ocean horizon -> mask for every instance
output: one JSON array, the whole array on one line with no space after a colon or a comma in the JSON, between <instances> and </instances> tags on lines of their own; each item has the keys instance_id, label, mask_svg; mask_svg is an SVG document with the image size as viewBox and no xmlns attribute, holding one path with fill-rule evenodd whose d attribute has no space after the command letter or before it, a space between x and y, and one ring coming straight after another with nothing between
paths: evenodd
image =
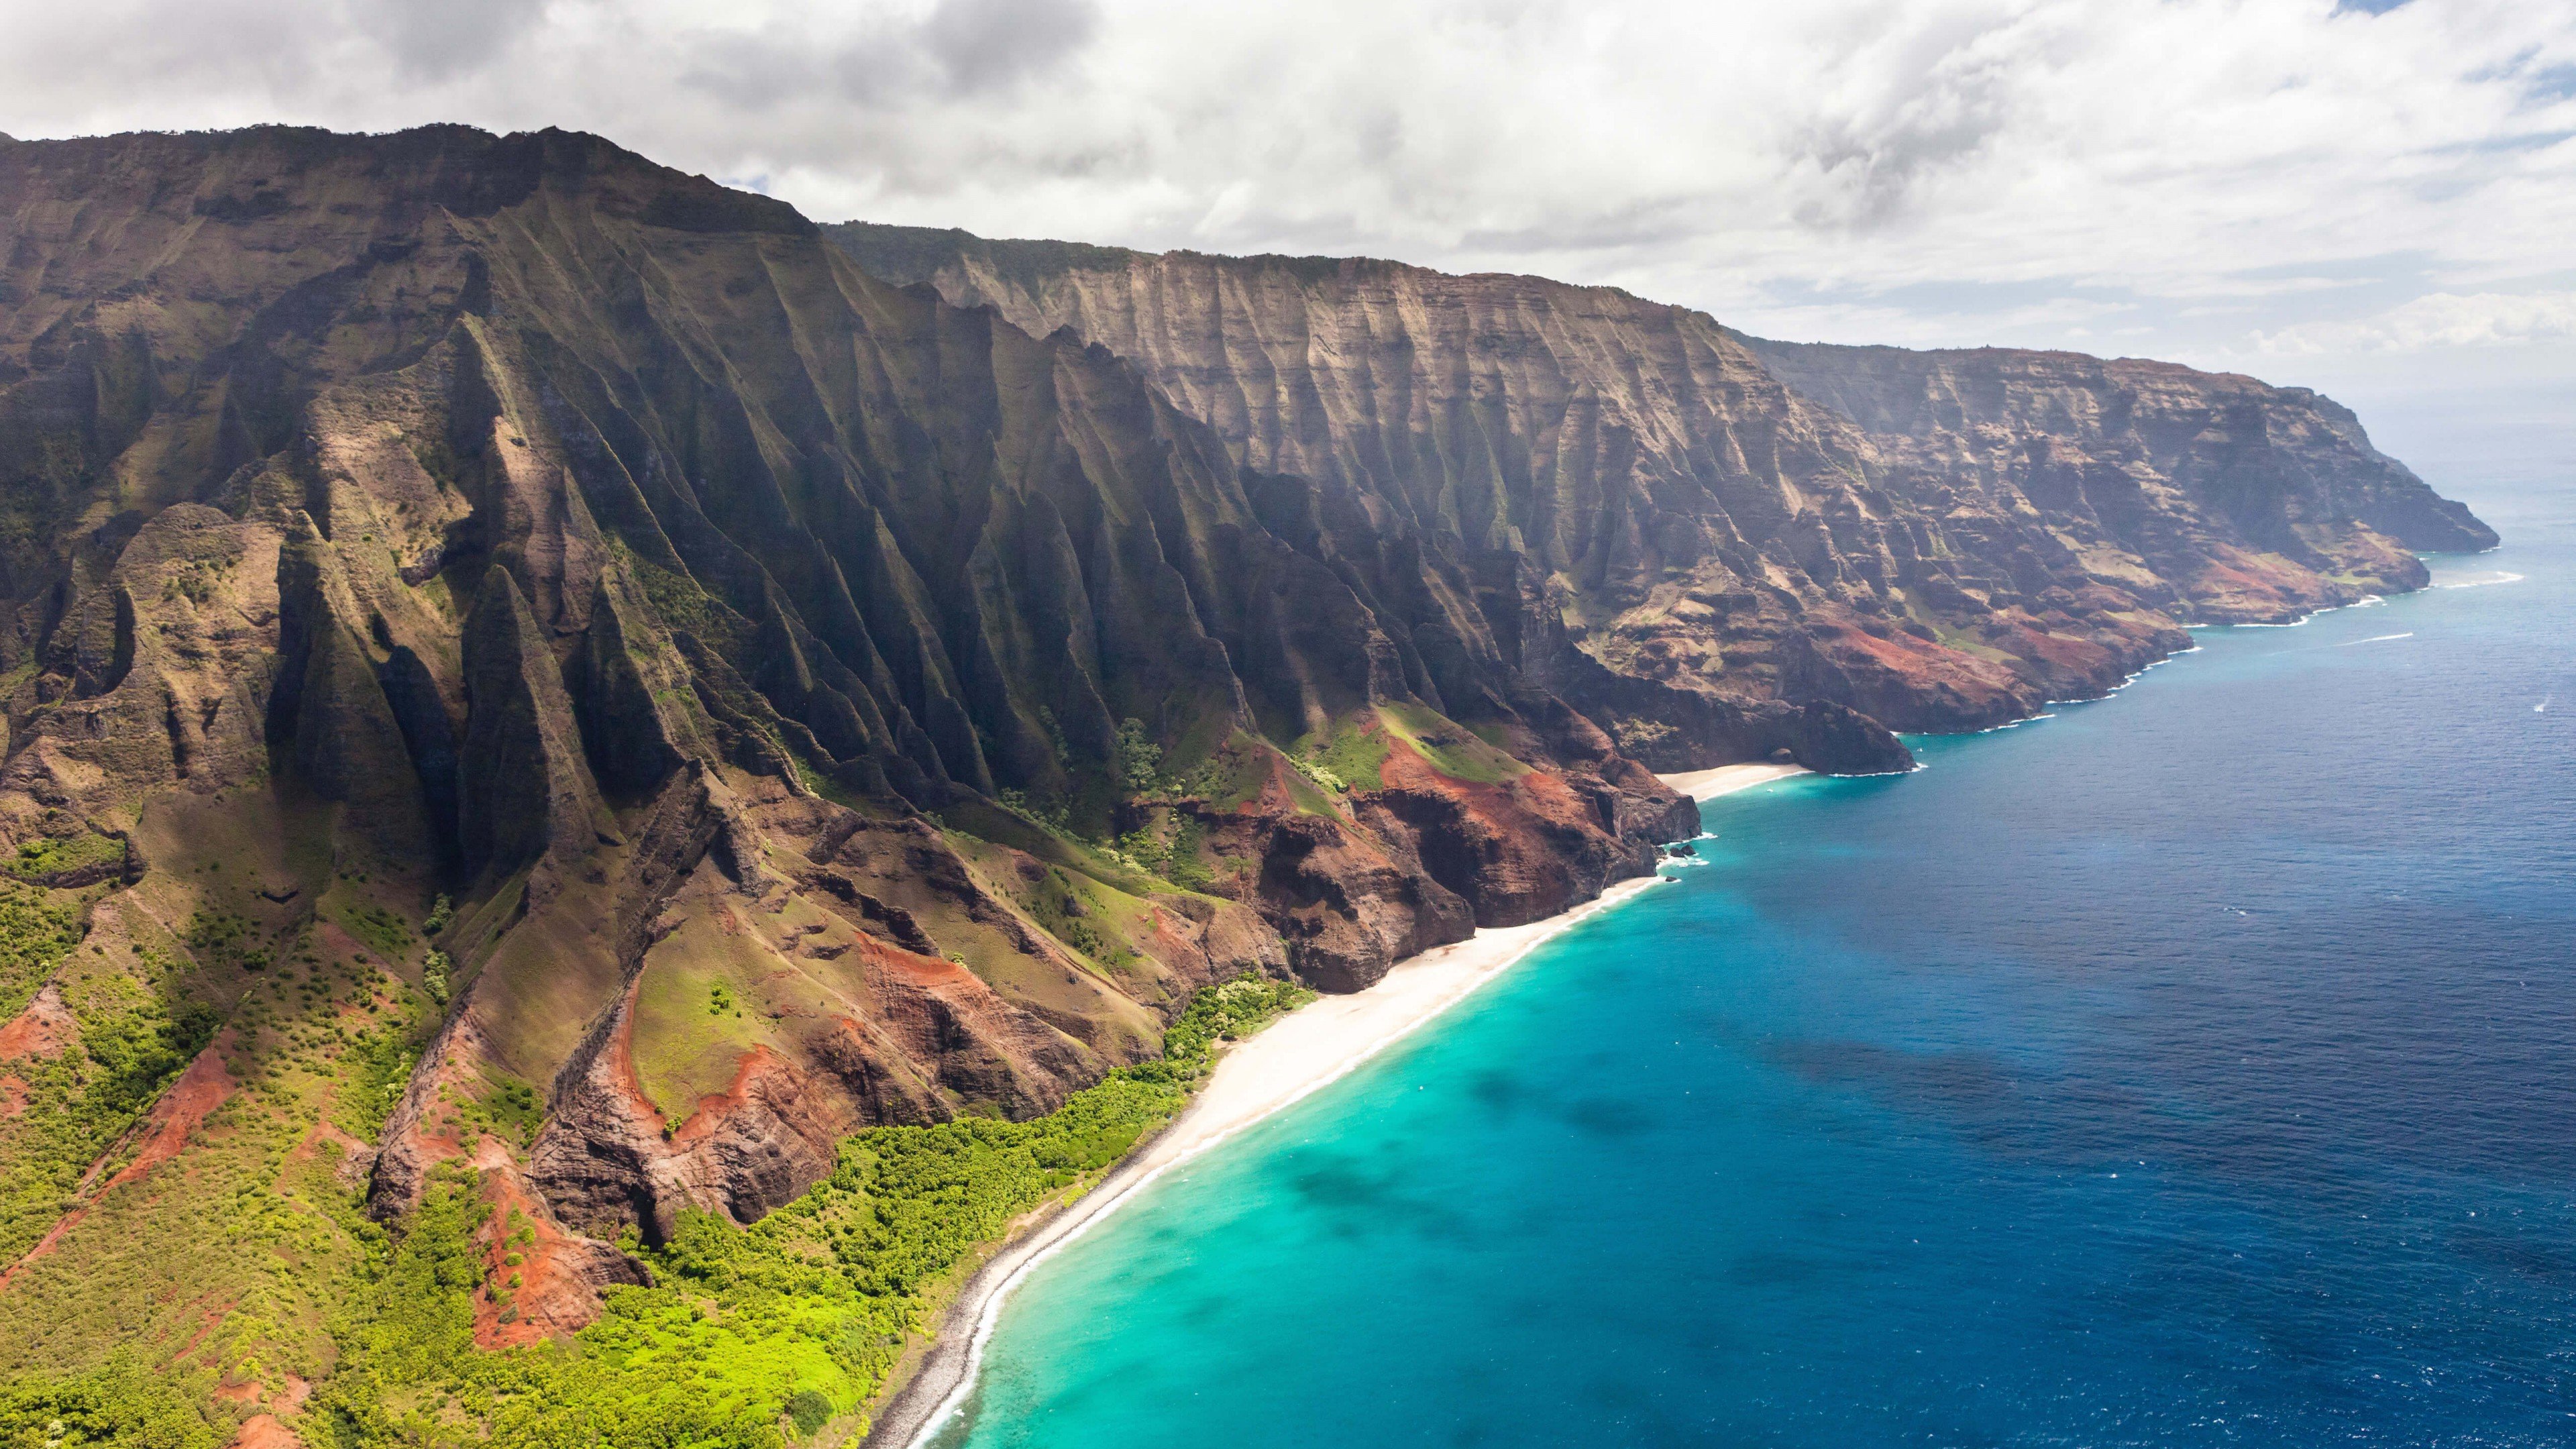
<instances>
[{"instance_id":1,"label":"ocean horizon","mask_svg":"<svg viewBox=\"0 0 2576 1449\"><path fill-rule=\"evenodd\" d=\"M2500 551L2434 560L2434 588L2277 627L2200 630L2199 645L2118 694L1985 735L1914 740L1925 768L1901 778L1788 780L1709 804L1698 858L1667 885L1575 926L1387 1056L1167 1176L1033 1272L1003 1310L974 1398L938 1439L946 1445L1633 1444L2561 1444L2576 1434L2576 776L2566 711L2576 708L2576 520L2546 487L2471 498L2506 535Z\"/></svg>"}]
</instances>

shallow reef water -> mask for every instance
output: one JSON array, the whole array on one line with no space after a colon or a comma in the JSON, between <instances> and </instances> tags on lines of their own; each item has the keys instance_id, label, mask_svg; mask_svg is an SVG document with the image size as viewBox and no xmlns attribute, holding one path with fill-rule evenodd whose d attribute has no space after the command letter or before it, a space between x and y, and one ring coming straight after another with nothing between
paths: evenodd
<instances>
[{"instance_id":1,"label":"shallow reef water","mask_svg":"<svg viewBox=\"0 0 2576 1449\"><path fill-rule=\"evenodd\" d=\"M2508 538L2500 552L2434 561L2438 588L2276 629L2220 629L2117 695L1983 736L1919 742L1925 770L1895 779L1784 781L1710 806L1700 868L1571 930L1405 1046L1177 1174L1039 1269L1004 1312L975 1401L944 1438L973 1446L1656 1445L2576 1444L2576 498L2533 490L2473 500Z\"/></svg>"}]
</instances>

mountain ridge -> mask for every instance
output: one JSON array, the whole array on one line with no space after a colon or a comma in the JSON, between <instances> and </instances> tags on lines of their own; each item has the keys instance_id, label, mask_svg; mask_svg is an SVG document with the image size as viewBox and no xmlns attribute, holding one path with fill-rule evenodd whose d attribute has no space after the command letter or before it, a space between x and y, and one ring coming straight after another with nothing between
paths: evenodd
<instances>
[{"instance_id":1,"label":"mountain ridge","mask_svg":"<svg viewBox=\"0 0 2576 1449\"><path fill-rule=\"evenodd\" d=\"M2493 534L2370 446L2350 413L2310 392L2163 364L2004 349L1935 353L1761 342L1689 309L1512 273L1457 276L1370 258L1229 257L976 238L964 232L841 223L827 234L887 280L930 285L953 303L991 305L1027 331L1068 330L1137 362L1180 408L1213 424L1250 466L1282 466L1399 497L1427 469L1374 411L1391 389L1413 390L1411 432L1436 438L1438 486L1481 488L1499 512L1549 470L1557 422L1597 405L1594 423L1649 442L1643 472L1614 504L1691 535L1679 549L1631 548L1626 577L1571 580L1581 650L1620 674L1711 698L1827 698L1907 729L1981 728L2034 712L2049 699L2097 693L2181 644L2185 622L2275 622L2379 590L2421 586L2421 566L2364 512L2429 548L2490 547ZM1978 416L2007 435L1974 444L1956 427L1914 434L1885 397L1858 390L1899 357L1954 396L2018 389L2032 416ZM1475 358L1483 347L1492 365L1438 377L1419 360ZM2005 570L1947 565L1945 557L2009 554ZM2271 518L2339 487L2320 517ZM1711 623L1691 609L1723 601L1734 619ZM1597 715L1615 714L1625 698L1587 702ZM2101 428L2106 413L2154 426ZM1579 390L1605 378L1612 392L1590 400ZM1491 452L1497 435L1529 461Z\"/></svg>"},{"instance_id":2,"label":"mountain ridge","mask_svg":"<svg viewBox=\"0 0 2576 1449\"><path fill-rule=\"evenodd\" d=\"M1980 728L2100 688L2187 642L2185 622L2280 616L2422 582L2422 565L2360 511L2423 539L2480 529L2314 402L2141 374L1940 362L1879 371L1736 337L1700 314L1600 289L1337 260L1264 262L1051 244L979 273L962 233L852 232L581 135L439 126L369 137L284 127L0 145L0 840L3 1103L41 1099L78 1134L0 1106L2 1368L99 1361L105 1342L208 1343L176 1356L261 1394L325 1376L341 1347L329 1328L372 1242L342 1198L404 1223L469 1168L487 1206L472 1341L507 1348L578 1328L700 1221L756 1222L840 1173L851 1134L876 1126L1035 1119L1160 1053L1164 1030L1213 984L1248 974L1352 991L1412 952L1557 913L1651 868L1697 813L1652 772L1779 757L1829 772L1901 771L1912 759L1892 729ZM868 237L929 267L907 283L853 253ZM281 1207L226 1221L233 1192Z\"/></svg>"}]
</instances>

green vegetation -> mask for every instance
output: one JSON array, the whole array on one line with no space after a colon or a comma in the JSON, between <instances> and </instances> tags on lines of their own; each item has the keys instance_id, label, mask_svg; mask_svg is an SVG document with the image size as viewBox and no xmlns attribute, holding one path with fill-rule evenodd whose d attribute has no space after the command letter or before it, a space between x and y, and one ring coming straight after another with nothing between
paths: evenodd
<instances>
[{"instance_id":1,"label":"green vegetation","mask_svg":"<svg viewBox=\"0 0 2576 1449\"><path fill-rule=\"evenodd\" d=\"M0 889L0 974L22 993L49 976L72 1020L60 1055L24 1055L8 1063L6 1092L25 1111L0 1111L0 1261L19 1264L0 1323L0 1380L17 1371L89 1374L129 1348L152 1375L190 1385L190 1403L223 1381L320 1379L336 1355L328 1329L380 1229L358 1211L337 1130L376 1135L416 1056L419 1029L385 977L349 962L323 962L312 947L206 903L190 926L216 960L275 947L264 973L237 981L222 1049L223 1072L193 1085L172 1133L143 1132L149 1110L214 1037L214 1012L192 998L228 999L224 977L145 943L126 950L120 939L154 927L137 900L113 896L95 904L101 928L75 948L73 916L37 892ZM20 1408L107 1390L51 1378L0 1387ZM116 1442L190 1442L149 1426L150 1414L95 1411L140 1426L99 1432ZM208 1401L219 1443L231 1437L231 1409ZM21 1256L50 1233L53 1243L40 1257ZM23 1425L0 1422L3 1446Z\"/></svg>"},{"instance_id":2,"label":"green vegetation","mask_svg":"<svg viewBox=\"0 0 2576 1449\"><path fill-rule=\"evenodd\" d=\"M1336 728L1305 765L1311 778L1335 791L1376 790L1381 784L1381 769L1391 746L1384 730L1371 720Z\"/></svg>"},{"instance_id":3,"label":"green vegetation","mask_svg":"<svg viewBox=\"0 0 2576 1449\"><path fill-rule=\"evenodd\" d=\"M1252 978L1203 991L1165 1035L1163 1058L1115 1073L1047 1118L872 1130L846 1141L831 1177L750 1229L717 1215L684 1214L668 1244L630 1246L653 1270L656 1287L612 1289L598 1322L571 1340L490 1352L472 1346L475 1320L513 1322L550 1263L525 1219L491 1222L484 1184L459 1167L439 1172L417 1212L391 1234L366 1219L333 1137L312 1134L317 1117L373 1137L403 1090L434 1012L358 961L322 961L308 940L270 942L253 922L208 905L189 926L202 949L238 960L258 943L279 949L237 1008L227 1062L239 1087L190 1134L189 1164L106 1194L79 1185L94 1163L112 1174L141 1144L125 1130L213 1034L212 1013L165 1005L171 967L154 952L79 948L76 919L37 891L0 885L0 987L23 1001L48 976L60 983L80 1036L63 1058L13 1061L30 1110L0 1121L0 1261L13 1260L76 1205L86 1216L13 1292L27 1311L1 1338L0 1446L115 1444L212 1449L230 1438L233 1410L210 1397L214 1384L299 1375L321 1385L294 1427L311 1449L390 1445L778 1446L815 1437L868 1401L963 1267L1030 1209L1083 1186L1180 1109L1219 1044L1303 998L1294 985ZM493 1075L438 1108L467 1141L486 1131L526 1146L543 1119L540 1093L526 1083ZM1128 898L1070 868L1055 877L1108 936ZM686 984L690 1014L739 1006L740 988L699 976ZM221 1281L246 1290L212 1333L202 1331L201 1285ZM102 1252L141 1238L173 1247L143 1257ZM113 1353L125 1343L154 1356L142 1372ZM1168 853L1183 829L1167 821L1156 835Z\"/></svg>"},{"instance_id":4,"label":"green vegetation","mask_svg":"<svg viewBox=\"0 0 2576 1449\"><path fill-rule=\"evenodd\" d=\"M79 921L75 912L52 903L42 892L0 882L0 1019L15 1016L33 997L57 962L79 941Z\"/></svg>"},{"instance_id":5,"label":"green vegetation","mask_svg":"<svg viewBox=\"0 0 2576 1449\"><path fill-rule=\"evenodd\" d=\"M77 1042L57 1056L31 1055L10 1063L10 1072L21 1084L20 1109L0 1119L0 1263L15 1263L68 1208L87 1170L107 1153L159 1091L211 1038L217 1021L211 1009L198 1004L171 1013L120 970L104 969L71 977L62 996L76 1024ZM70 912L46 904L33 892L13 887L0 892L0 981L20 1005L67 957L79 938Z\"/></svg>"},{"instance_id":6,"label":"green vegetation","mask_svg":"<svg viewBox=\"0 0 2576 1449\"><path fill-rule=\"evenodd\" d=\"M1120 965L1134 957L1132 950L1097 927L1091 918L1093 909L1067 870L1052 867L1038 884L1018 896L1036 922L1060 941L1098 962Z\"/></svg>"},{"instance_id":7,"label":"green vegetation","mask_svg":"<svg viewBox=\"0 0 2576 1449\"><path fill-rule=\"evenodd\" d=\"M122 863L125 851L124 841L90 832L71 837L40 837L21 843L6 863L9 871L23 879L39 882L83 868Z\"/></svg>"},{"instance_id":8,"label":"green vegetation","mask_svg":"<svg viewBox=\"0 0 2576 1449\"><path fill-rule=\"evenodd\" d=\"M131 1353L120 1352L89 1372L60 1375L23 1375L0 1383L0 1449L84 1449L94 1445L130 1449L216 1449L231 1437L229 1424L219 1429L200 1409L203 1386L146 1369Z\"/></svg>"},{"instance_id":9,"label":"green vegetation","mask_svg":"<svg viewBox=\"0 0 2576 1449\"><path fill-rule=\"evenodd\" d=\"M254 923L242 915L201 906L194 912L181 938L204 963L234 966L246 971L263 971L273 962L273 951L259 942Z\"/></svg>"},{"instance_id":10,"label":"green vegetation","mask_svg":"<svg viewBox=\"0 0 2576 1449\"><path fill-rule=\"evenodd\" d=\"M419 1054L409 1031L399 1024L358 1032L346 1057L355 1077L340 1094L342 1127L372 1141L405 1090Z\"/></svg>"},{"instance_id":11,"label":"green vegetation","mask_svg":"<svg viewBox=\"0 0 2576 1449\"><path fill-rule=\"evenodd\" d=\"M1242 1035L1312 995L1290 983L1248 977L1203 990L1166 1034L1162 1059L1115 1072L1050 1115L1021 1124L972 1117L935 1126L870 1129L844 1143L835 1171L801 1198L745 1229L716 1214L684 1212L668 1244L633 1248L652 1268L657 1286L610 1289L601 1319L567 1343L488 1352L472 1347L477 1296L508 1314L514 1264L491 1265L476 1238L491 1212L472 1173L442 1167L396 1243L375 1249L350 1314L336 1329L341 1364L316 1395L302 1428L316 1449L389 1445L628 1446L766 1449L809 1436L871 1397L931 1308L934 1293L980 1245L1003 1236L1016 1218L1102 1171L1175 1114L1212 1064L1216 1043Z\"/></svg>"},{"instance_id":12,"label":"green vegetation","mask_svg":"<svg viewBox=\"0 0 2576 1449\"><path fill-rule=\"evenodd\" d=\"M236 560L229 557L181 560L165 580L162 597L166 602L185 597L193 604L202 607L211 601L221 581L231 570Z\"/></svg>"},{"instance_id":13,"label":"green vegetation","mask_svg":"<svg viewBox=\"0 0 2576 1449\"><path fill-rule=\"evenodd\" d=\"M703 589L695 579L668 571L636 554L620 540L613 544L618 556L642 586L648 601L662 620L701 639L727 659L746 658L757 631L751 622Z\"/></svg>"},{"instance_id":14,"label":"green vegetation","mask_svg":"<svg viewBox=\"0 0 2576 1449\"><path fill-rule=\"evenodd\" d=\"M390 960L400 960L412 944L413 934L407 923L396 913L378 906L359 905L344 912L344 921L354 935L380 955Z\"/></svg>"},{"instance_id":15,"label":"green vegetation","mask_svg":"<svg viewBox=\"0 0 2576 1449\"><path fill-rule=\"evenodd\" d=\"M1196 818L1174 811L1167 820L1129 832L1118 840L1117 854L1184 890L1202 891L1211 883L1212 875L1201 853L1206 831Z\"/></svg>"},{"instance_id":16,"label":"green vegetation","mask_svg":"<svg viewBox=\"0 0 2576 1449\"><path fill-rule=\"evenodd\" d=\"M1016 849L1127 895L1143 897L1163 888L1150 871L1111 848L1085 838L1063 823L1060 810L1052 818L969 800L943 811L942 824L963 852L980 860L976 842L990 842Z\"/></svg>"},{"instance_id":17,"label":"green vegetation","mask_svg":"<svg viewBox=\"0 0 2576 1449\"><path fill-rule=\"evenodd\" d=\"M1182 794L1204 800L1217 812L1229 812L1257 796L1271 774L1271 760L1275 752L1267 743L1244 731L1237 730L1196 769L1182 787Z\"/></svg>"},{"instance_id":18,"label":"green vegetation","mask_svg":"<svg viewBox=\"0 0 2576 1449\"><path fill-rule=\"evenodd\" d=\"M1480 737L1419 704L1380 705L1376 713L1388 732L1407 740L1442 773L1454 779L1474 783L1500 783L1527 772L1528 767Z\"/></svg>"},{"instance_id":19,"label":"green vegetation","mask_svg":"<svg viewBox=\"0 0 2576 1449\"><path fill-rule=\"evenodd\" d=\"M1151 793L1160 787L1163 752L1140 720L1129 718L1119 723L1116 740L1116 765L1119 779L1132 793Z\"/></svg>"}]
</instances>

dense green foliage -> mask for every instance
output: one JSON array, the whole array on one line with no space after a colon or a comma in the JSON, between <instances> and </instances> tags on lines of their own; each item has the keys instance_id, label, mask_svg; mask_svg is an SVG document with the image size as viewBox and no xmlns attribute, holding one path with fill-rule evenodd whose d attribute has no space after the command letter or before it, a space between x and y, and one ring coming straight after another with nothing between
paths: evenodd
<instances>
[{"instance_id":1,"label":"dense green foliage","mask_svg":"<svg viewBox=\"0 0 2576 1449\"><path fill-rule=\"evenodd\" d=\"M123 840L86 831L74 837L41 836L21 843L13 857L4 862L8 871L25 879L41 882L69 877L71 872L120 863L126 854Z\"/></svg>"},{"instance_id":2,"label":"dense green foliage","mask_svg":"<svg viewBox=\"0 0 2576 1449\"><path fill-rule=\"evenodd\" d=\"M0 1383L0 1449L85 1449L93 1445L132 1449L216 1449L230 1437L228 1425L222 1431L208 1421L198 1404L197 1385L144 1369L130 1355L121 1353L89 1372L61 1375L28 1375Z\"/></svg>"},{"instance_id":3,"label":"dense green foliage","mask_svg":"<svg viewBox=\"0 0 2576 1449\"><path fill-rule=\"evenodd\" d=\"M398 1022L356 1033L346 1054L353 1078L341 1093L340 1111L344 1128L372 1140L403 1094L419 1055L409 1024Z\"/></svg>"},{"instance_id":4,"label":"dense green foliage","mask_svg":"<svg viewBox=\"0 0 2576 1449\"><path fill-rule=\"evenodd\" d=\"M745 1229L714 1213L684 1212L669 1243L634 1249L652 1269L656 1286L611 1288L602 1317L572 1342L486 1353L471 1346L476 1294L507 1304L475 1235L490 1213L471 1174L448 1169L435 1176L397 1243L379 1253L357 1310L338 1331L343 1357L305 1422L316 1448L386 1445L634 1446L769 1449L862 1405L885 1379L956 1269L1024 1214L1100 1172L1176 1114L1212 1064L1215 1048L1311 996L1290 983L1248 978L1205 989L1166 1034L1162 1059L1118 1071L1047 1116L1019 1124L971 1117L934 1126L875 1128L846 1141L834 1173L799 1199Z\"/></svg>"},{"instance_id":5,"label":"dense green foliage","mask_svg":"<svg viewBox=\"0 0 2576 1449\"><path fill-rule=\"evenodd\" d=\"M78 915L49 901L43 892L23 887L0 884L0 1020L16 1015L35 994L54 967L79 939Z\"/></svg>"},{"instance_id":6,"label":"dense green foliage","mask_svg":"<svg viewBox=\"0 0 2576 1449\"><path fill-rule=\"evenodd\" d=\"M1130 790L1141 793L1153 791L1160 783L1163 752L1140 719L1128 718L1119 723L1116 739L1116 766L1118 777Z\"/></svg>"}]
</instances>

